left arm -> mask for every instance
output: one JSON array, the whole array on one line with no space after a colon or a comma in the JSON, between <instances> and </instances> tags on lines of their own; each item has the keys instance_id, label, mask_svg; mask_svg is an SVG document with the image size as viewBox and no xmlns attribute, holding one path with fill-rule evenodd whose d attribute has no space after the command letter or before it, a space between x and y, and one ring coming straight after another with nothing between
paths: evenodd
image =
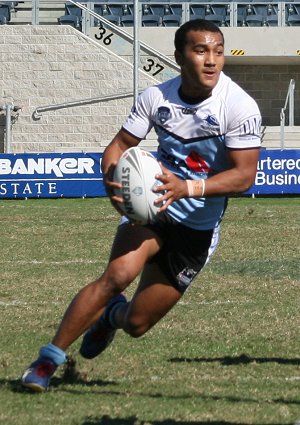
<instances>
[{"instance_id":1,"label":"left arm","mask_svg":"<svg viewBox=\"0 0 300 425\"><path fill-rule=\"evenodd\" d=\"M253 184L257 169L257 163L259 156L259 148L253 148L251 149L228 149L227 154L231 167L227 170L219 173L205 180L205 186L204 197L217 196L226 196L237 193L241 193L245 191ZM175 200L189 196L189 191L187 181L179 178L167 169L162 166L164 174L156 177L163 183L155 189L159 192L167 191L164 195L157 200L157 204L165 200L165 203L161 209L162 212ZM202 184L196 184L194 197L201 197L202 191Z\"/></svg>"},{"instance_id":2,"label":"left arm","mask_svg":"<svg viewBox=\"0 0 300 425\"><path fill-rule=\"evenodd\" d=\"M228 149L228 158L231 164L231 168L225 171L208 178L205 183L205 196L224 196L243 192L250 188L254 181L257 169L257 164L260 152L259 148L255 148L251 149L244 149L238 150Z\"/></svg>"}]
</instances>

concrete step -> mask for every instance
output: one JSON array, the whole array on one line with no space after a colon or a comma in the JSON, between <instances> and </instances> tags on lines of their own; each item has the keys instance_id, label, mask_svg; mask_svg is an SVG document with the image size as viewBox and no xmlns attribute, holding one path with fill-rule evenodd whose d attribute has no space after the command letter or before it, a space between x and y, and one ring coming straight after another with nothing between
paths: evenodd
<instances>
[{"instance_id":1,"label":"concrete step","mask_svg":"<svg viewBox=\"0 0 300 425\"><path fill-rule=\"evenodd\" d=\"M65 14L65 2L59 2L54 3L40 3L39 12L39 19L40 23L45 24L49 23L50 24L57 24L57 19ZM26 24L31 23L32 17L32 13L31 2L26 2L24 3L19 3L11 12L11 24L15 25L16 24Z\"/></svg>"},{"instance_id":2,"label":"concrete step","mask_svg":"<svg viewBox=\"0 0 300 425\"><path fill-rule=\"evenodd\" d=\"M281 126L268 126L263 129L262 136L262 147L270 149L281 149ZM289 149L300 149L300 126L286 126L284 129L284 148Z\"/></svg>"}]
</instances>

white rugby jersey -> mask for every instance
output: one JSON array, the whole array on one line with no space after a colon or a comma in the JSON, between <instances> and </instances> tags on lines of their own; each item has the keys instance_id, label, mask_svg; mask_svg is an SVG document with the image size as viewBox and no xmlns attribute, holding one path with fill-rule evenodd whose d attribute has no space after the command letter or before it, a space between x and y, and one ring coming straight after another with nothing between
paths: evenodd
<instances>
[{"instance_id":1,"label":"white rugby jersey","mask_svg":"<svg viewBox=\"0 0 300 425\"><path fill-rule=\"evenodd\" d=\"M210 97L197 104L187 104L180 98L178 91L181 85L181 76L177 77L147 89L139 96L123 127L126 131L143 140L153 126L158 136L158 159L177 176L183 179L204 179L230 168L226 153L226 148L239 149L255 148L260 146L260 137L261 117L259 109L255 101L241 88L222 72L218 82ZM168 213L176 220L190 227L201 230L213 229L220 221L224 213L226 202L226 197L183 198L172 203L168 208Z\"/></svg>"}]
</instances>

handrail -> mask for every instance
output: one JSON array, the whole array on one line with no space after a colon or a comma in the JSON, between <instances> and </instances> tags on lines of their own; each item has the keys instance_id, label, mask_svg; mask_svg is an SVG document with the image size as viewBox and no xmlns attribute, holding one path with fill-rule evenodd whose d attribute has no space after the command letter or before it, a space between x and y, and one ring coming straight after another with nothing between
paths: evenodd
<instances>
[{"instance_id":1,"label":"handrail","mask_svg":"<svg viewBox=\"0 0 300 425\"><path fill-rule=\"evenodd\" d=\"M289 121L288 125L293 127L294 123L294 98L295 84L295 80L291 78L289 85L287 94L284 106L281 110L280 115L280 135L281 149L284 149L284 140L285 118L285 112L287 108L288 103L289 105Z\"/></svg>"},{"instance_id":2,"label":"handrail","mask_svg":"<svg viewBox=\"0 0 300 425\"><path fill-rule=\"evenodd\" d=\"M98 14L87 7L85 5L74 0L67 0L78 7L83 10L89 13L93 16L105 24L109 28L124 39L132 44L134 43L134 37L127 32L112 23L104 17ZM141 41L139 41L140 48L146 53L152 55L158 56L161 60L171 68L179 72L180 68L176 62L160 52Z\"/></svg>"},{"instance_id":3,"label":"handrail","mask_svg":"<svg viewBox=\"0 0 300 425\"><path fill-rule=\"evenodd\" d=\"M8 103L1 106L0 107L0 111L4 111L5 113L6 118L5 123L5 141L4 152L7 153L11 153L11 128L13 120L12 119L12 113L17 113L21 108L20 106L16 106L12 103ZM16 118L16 116L13 117Z\"/></svg>"},{"instance_id":4,"label":"handrail","mask_svg":"<svg viewBox=\"0 0 300 425\"><path fill-rule=\"evenodd\" d=\"M35 109L32 115L35 120L37 120L41 118L42 114L42 112L50 111L72 107L80 106L88 104L97 103L116 99L120 99L129 97L133 97L133 93L129 91L129 93L118 94L114 95L103 96L94 98L88 98L75 101L66 102L59 104L52 104L39 107Z\"/></svg>"},{"instance_id":5,"label":"handrail","mask_svg":"<svg viewBox=\"0 0 300 425\"><path fill-rule=\"evenodd\" d=\"M84 99L76 101L66 102L59 104L53 104L40 107L36 108L32 114L33 118L37 120L41 118L42 111L43 112L54 110L83 105L116 99L130 97L134 96L139 93L133 93L128 93L113 95ZM100 15L91 10L84 5L74 0L68 0L73 4L81 9L86 11L104 23L108 27L124 39L130 43L134 43L134 37L127 32L116 26L106 19ZM148 54L152 54L158 57L166 64L171 68L179 72L180 68L175 62L151 47L144 43L140 41L139 44L141 49Z\"/></svg>"}]
</instances>

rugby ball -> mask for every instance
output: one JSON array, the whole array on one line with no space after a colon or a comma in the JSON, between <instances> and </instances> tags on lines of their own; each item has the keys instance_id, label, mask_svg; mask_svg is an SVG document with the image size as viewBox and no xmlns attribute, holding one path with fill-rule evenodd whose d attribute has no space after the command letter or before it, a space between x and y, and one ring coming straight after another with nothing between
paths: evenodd
<instances>
[{"instance_id":1,"label":"rugby ball","mask_svg":"<svg viewBox=\"0 0 300 425\"><path fill-rule=\"evenodd\" d=\"M150 152L138 147L132 147L125 151L120 158L114 171L113 180L122 184L121 190L115 190L116 195L122 196L123 202L118 205L126 217L136 223L141 224L146 224L151 222L158 212L161 205L154 204L155 200L163 195L160 193L154 193L153 189L162 183L155 178L155 174L163 174L162 170L157 160Z\"/></svg>"}]
</instances>

